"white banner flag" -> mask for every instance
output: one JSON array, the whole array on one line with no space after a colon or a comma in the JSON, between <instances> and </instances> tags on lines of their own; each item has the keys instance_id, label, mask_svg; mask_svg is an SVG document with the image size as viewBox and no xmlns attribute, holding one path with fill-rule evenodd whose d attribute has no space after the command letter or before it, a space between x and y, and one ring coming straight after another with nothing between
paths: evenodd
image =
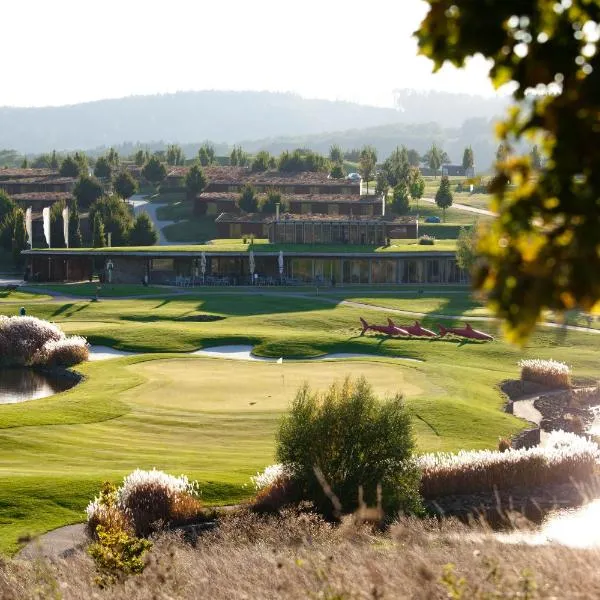
<instances>
[{"instance_id":1,"label":"white banner flag","mask_svg":"<svg viewBox=\"0 0 600 600\"><path fill-rule=\"evenodd\" d=\"M26 209L25 218L25 225L28 238L28 244L31 249L33 245L32 228L32 208L30 207Z\"/></svg>"},{"instance_id":2,"label":"white banner flag","mask_svg":"<svg viewBox=\"0 0 600 600\"><path fill-rule=\"evenodd\" d=\"M50 207L43 208L42 214L43 218L43 227L45 239L48 247L51 247L50 228L50 209Z\"/></svg>"},{"instance_id":3,"label":"white banner flag","mask_svg":"<svg viewBox=\"0 0 600 600\"><path fill-rule=\"evenodd\" d=\"M69 246L69 208L65 207L62 211L63 225L63 232L64 236L65 246L67 249Z\"/></svg>"}]
</instances>

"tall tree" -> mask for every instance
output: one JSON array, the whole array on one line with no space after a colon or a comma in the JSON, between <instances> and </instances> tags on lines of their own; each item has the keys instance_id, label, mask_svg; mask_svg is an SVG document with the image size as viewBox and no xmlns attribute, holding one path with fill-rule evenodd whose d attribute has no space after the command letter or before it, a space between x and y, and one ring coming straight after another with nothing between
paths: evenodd
<instances>
[{"instance_id":1,"label":"tall tree","mask_svg":"<svg viewBox=\"0 0 600 600\"><path fill-rule=\"evenodd\" d=\"M205 174L201 166L195 163L190 169L186 175L185 180L187 199L193 199L204 190L208 182Z\"/></svg>"},{"instance_id":2,"label":"tall tree","mask_svg":"<svg viewBox=\"0 0 600 600\"><path fill-rule=\"evenodd\" d=\"M468 228L461 227L457 241L456 256L457 265L462 269L468 272L471 272L477 257L477 223L473 227L466 229Z\"/></svg>"},{"instance_id":3,"label":"tall tree","mask_svg":"<svg viewBox=\"0 0 600 600\"><path fill-rule=\"evenodd\" d=\"M419 206L419 201L423 196L425 188L425 182L418 168L414 167L411 169L411 173L409 186L409 190L411 197L417 204L417 211Z\"/></svg>"},{"instance_id":4,"label":"tall tree","mask_svg":"<svg viewBox=\"0 0 600 600\"><path fill-rule=\"evenodd\" d=\"M263 202L260 205L260 212L268 214L275 214L277 204L279 204L281 213L286 212L287 206L284 200L279 192L271 190L267 195Z\"/></svg>"},{"instance_id":5,"label":"tall tree","mask_svg":"<svg viewBox=\"0 0 600 600\"><path fill-rule=\"evenodd\" d=\"M453 198L451 190L448 176L444 175L441 179L440 185L436 193L435 200L437 206L442 209L443 213L443 219L445 223L445 212L447 208L451 207L453 202Z\"/></svg>"},{"instance_id":6,"label":"tall tree","mask_svg":"<svg viewBox=\"0 0 600 600\"><path fill-rule=\"evenodd\" d=\"M329 156L330 160L334 163L343 163L343 150L339 145L335 144L330 147Z\"/></svg>"},{"instance_id":7,"label":"tall tree","mask_svg":"<svg viewBox=\"0 0 600 600\"><path fill-rule=\"evenodd\" d=\"M7 215L13 212L16 207L16 205L12 198L7 194L4 190L0 189L0 222L2 222Z\"/></svg>"},{"instance_id":8,"label":"tall tree","mask_svg":"<svg viewBox=\"0 0 600 600\"><path fill-rule=\"evenodd\" d=\"M136 246L150 246L155 245L158 240L158 234L148 214L142 211L135 219L129 234L129 245Z\"/></svg>"},{"instance_id":9,"label":"tall tree","mask_svg":"<svg viewBox=\"0 0 600 600\"><path fill-rule=\"evenodd\" d=\"M135 153L134 157L134 161L137 167L138 166L142 166L148 161L150 157L148 151L146 150L140 149Z\"/></svg>"},{"instance_id":10,"label":"tall tree","mask_svg":"<svg viewBox=\"0 0 600 600\"><path fill-rule=\"evenodd\" d=\"M198 160L202 166L208 166L214 163L215 159L215 150L213 145L207 142L200 147L198 154Z\"/></svg>"},{"instance_id":11,"label":"tall tree","mask_svg":"<svg viewBox=\"0 0 600 600\"><path fill-rule=\"evenodd\" d=\"M258 211L258 199L256 193L254 189L250 184L246 184L242 190L237 202L239 208L246 213L254 213Z\"/></svg>"},{"instance_id":12,"label":"tall tree","mask_svg":"<svg viewBox=\"0 0 600 600\"><path fill-rule=\"evenodd\" d=\"M112 175L112 166L107 157L102 156L98 158L94 167L94 174L96 178L103 179L110 179Z\"/></svg>"},{"instance_id":13,"label":"tall tree","mask_svg":"<svg viewBox=\"0 0 600 600\"><path fill-rule=\"evenodd\" d=\"M87 176L81 176L75 186L73 193L74 196L77 200L79 206L83 208L88 208L91 204L102 196L103 192L102 185L95 178Z\"/></svg>"},{"instance_id":14,"label":"tall tree","mask_svg":"<svg viewBox=\"0 0 600 600\"><path fill-rule=\"evenodd\" d=\"M101 214L98 212L94 214L92 221L93 225L92 246L95 248L100 248L105 247L106 243L105 238L105 233L104 226Z\"/></svg>"},{"instance_id":15,"label":"tall tree","mask_svg":"<svg viewBox=\"0 0 600 600\"><path fill-rule=\"evenodd\" d=\"M265 151L259 151L255 156L251 166L251 172L263 172L269 170L269 164L271 157L269 153Z\"/></svg>"},{"instance_id":16,"label":"tall tree","mask_svg":"<svg viewBox=\"0 0 600 600\"><path fill-rule=\"evenodd\" d=\"M374 147L366 145L361 149L359 163L359 172L366 184L366 189L367 195L369 188L369 181L374 177L377 159L377 153Z\"/></svg>"},{"instance_id":17,"label":"tall tree","mask_svg":"<svg viewBox=\"0 0 600 600\"><path fill-rule=\"evenodd\" d=\"M462 162L462 165L465 170L474 168L474 154L471 146L467 146L464 150Z\"/></svg>"},{"instance_id":18,"label":"tall tree","mask_svg":"<svg viewBox=\"0 0 600 600\"><path fill-rule=\"evenodd\" d=\"M340 163L335 163L332 167L330 174L330 177L334 179L343 179L346 175L343 165Z\"/></svg>"},{"instance_id":19,"label":"tall tree","mask_svg":"<svg viewBox=\"0 0 600 600\"><path fill-rule=\"evenodd\" d=\"M230 156L230 166L247 166L249 163L249 155L239 146L234 146Z\"/></svg>"},{"instance_id":20,"label":"tall tree","mask_svg":"<svg viewBox=\"0 0 600 600\"><path fill-rule=\"evenodd\" d=\"M542 162L541 157L538 146L534 145L530 153L531 167L536 171L541 170L542 166Z\"/></svg>"},{"instance_id":21,"label":"tall tree","mask_svg":"<svg viewBox=\"0 0 600 600\"><path fill-rule=\"evenodd\" d=\"M82 247L83 243L80 227L80 217L77 200L74 198L68 203L69 211L69 220L68 224L69 234L69 246L73 248Z\"/></svg>"},{"instance_id":22,"label":"tall tree","mask_svg":"<svg viewBox=\"0 0 600 600\"><path fill-rule=\"evenodd\" d=\"M111 233L113 246L125 246L128 242L129 232L133 224L133 218L129 206L114 194L113 196L104 196L91 205L89 213L89 217L92 223L97 213L99 214L103 224L106 234Z\"/></svg>"},{"instance_id":23,"label":"tall tree","mask_svg":"<svg viewBox=\"0 0 600 600\"><path fill-rule=\"evenodd\" d=\"M505 161L508 155L508 148L506 144L502 143L500 143L497 148L496 153L496 160L499 162Z\"/></svg>"},{"instance_id":24,"label":"tall tree","mask_svg":"<svg viewBox=\"0 0 600 600\"><path fill-rule=\"evenodd\" d=\"M15 212L14 226L12 240L12 254L15 265L20 265L23 260L21 252L27 248L27 235L25 225L25 219L24 210L17 208Z\"/></svg>"},{"instance_id":25,"label":"tall tree","mask_svg":"<svg viewBox=\"0 0 600 600\"><path fill-rule=\"evenodd\" d=\"M151 156L142 169L142 176L156 187L159 183L163 181L166 176L166 170L164 164L155 156Z\"/></svg>"},{"instance_id":26,"label":"tall tree","mask_svg":"<svg viewBox=\"0 0 600 600\"><path fill-rule=\"evenodd\" d=\"M380 171L376 176L376 194L382 194L387 195L388 190L389 186L387 177L383 171Z\"/></svg>"},{"instance_id":27,"label":"tall tree","mask_svg":"<svg viewBox=\"0 0 600 600\"><path fill-rule=\"evenodd\" d=\"M80 174L88 175L89 169L88 159L85 153L81 152L75 152L73 157L75 161L78 165Z\"/></svg>"},{"instance_id":28,"label":"tall tree","mask_svg":"<svg viewBox=\"0 0 600 600\"><path fill-rule=\"evenodd\" d=\"M410 207L409 198L409 192L405 182L401 181L394 187L393 194L393 199L391 205L392 212L397 215L406 215L408 212Z\"/></svg>"},{"instance_id":29,"label":"tall tree","mask_svg":"<svg viewBox=\"0 0 600 600\"><path fill-rule=\"evenodd\" d=\"M62 214L63 210L66 206L66 202L64 200L60 200L52 204L50 211L50 235L53 248L65 248L63 216Z\"/></svg>"},{"instance_id":30,"label":"tall tree","mask_svg":"<svg viewBox=\"0 0 600 600\"><path fill-rule=\"evenodd\" d=\"M52 153L49 165L51 169L58 169L59 167L59 161L56 152L56 150L53 150Z\"/></svg>"},{"instance_id":31,"label":"tall tree","mask_svg":"<svg viewBox=\"0 0 600 600\"><path fill-rule=\"evenodd\" d=\"M408 158L408 152L405 146L397 147L383 163L383 171L387 179L388 184L392 187L397 186L401 181L408 185L408 178L410 170L410 166Z\"/></svg>"},{"instance_id":32,"label":"tall tree","mask_svg":"<svg viewBox=\"0 0 600 600\"><path fill-rule=\"evenodd\" d=\"M421 163L421 158L419 154L416 150L410 148L407 152L408 161L410 166L417 167L419 167Z\"/></svg>"},{"instance_id":33,"label":"tall tree","mask_svg":"<svg viewBox=\"0 0 600 600\"><path fill-rule=\"evenodd\" d=\"M114 178L113 186L116 193L120 198L127 199L136 193L138 186L136 181L128 171L122 171Z\"/></svg>"},{"instance_id":34,"label":"tall tree","mask_svg":"<svg viewBox=\"0 0 600 600\"><path fill-rule=\"evenodd\" d=\"M185 156L182 149L179 145L173 144L167 147L166 157L166 161L168 165L173 166L179 166L185 164Z\"/></svg>"},{"instance_id":35,"label":"tall tree","mask_svg":"<svg viewBox=\"0 0 600 600\"><path fill-rule=\"evenodd\" d=\"M108 152L106 156L106 158L111 167L116 168L118 167L120 162L120 158L118 152L112 147L111 147Z\"/></svg>"},{"instance_id":36,"label":"tall tree","mask_svg":"<svg viewBox=\"0 0 600 600\"><path fill-rule=\"evenodd\" d=\"M434 142L431 147L425 155L425 159L429 167L434 173L434 177L436 176L442 164L442 151Z\"/></svg>"},{"instance_id":37,"label":"tall tree","mask_svg":"<svg viewBox=\"0 0 600 600\"><path fill-rule=\"evenodd\" d=\"M62 162L59 171L60 175L64 177L71 177L76 178L83 174L79 163L71 155L67 155ZM47 163L48 167L50 163L50 159L48 159Z\"/></svg>"}]
</instances>

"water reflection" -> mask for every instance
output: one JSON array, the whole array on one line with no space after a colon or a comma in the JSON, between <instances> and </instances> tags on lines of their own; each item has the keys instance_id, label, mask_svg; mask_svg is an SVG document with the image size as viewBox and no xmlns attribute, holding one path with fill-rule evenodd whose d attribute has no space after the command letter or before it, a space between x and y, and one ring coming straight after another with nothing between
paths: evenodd
<instances>
[{"instance_id":1,"label":"water reflection","mask_svg":"<svg viewBox=\"0 0 600 600\"><path fill-rule=\"evenodd\" d=\"M75 383L71 379L43 373L30 369L0 369L0 404L8 404L15 403L42 398L70 389Z\"/></svg>"}]
</instances>

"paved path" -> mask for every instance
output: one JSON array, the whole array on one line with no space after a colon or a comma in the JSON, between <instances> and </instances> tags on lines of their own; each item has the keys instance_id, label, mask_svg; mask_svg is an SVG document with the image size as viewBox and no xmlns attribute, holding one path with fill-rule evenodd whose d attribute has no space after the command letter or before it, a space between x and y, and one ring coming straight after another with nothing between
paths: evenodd
<instances>
[{"instance_id":1,"label":"paved path","mask_svg":"<svg viewBox=\"0 0 600 600\"><path fill-rule=\"evenodd\" d=\"M494 212L485 209L481 209L458 203L453 203L451 207L460 210L480 215L496 217L498 214ZM422 198L422 200L428 203L435 204L435 200L430 198Z\"/></svg>"},{"instance_id":2,"label":"paved path","mask_svg":"<svg viewBox=\"0 0 600 600\"><path fill-rule=\"evenodd\" d=\"M162 231L163 228L176 222L174 221L159 220L157 216L157 209L166 204L162 203L151 203L145 195L136 194L129 199L129 202L133 205L134 214L136 216L142 212L146 212L154 224L159 235L158 245L181 245L181 242L171 242L167 240Z\"/></svg>"},{"instance_id":3,"label":"paved path","mask_svg":"<svg viewBox=\"0 0 600 600\"><path fill-rule=\"evenodd\" d=\"M41 557L48 558L63 558L75 552L84 546L87 540L84 523L81 523L73 525L65 526L49 532L36 538L30 542L20 551L16 555L16 559L31 560Z\"/></svg>"}]
</instances>

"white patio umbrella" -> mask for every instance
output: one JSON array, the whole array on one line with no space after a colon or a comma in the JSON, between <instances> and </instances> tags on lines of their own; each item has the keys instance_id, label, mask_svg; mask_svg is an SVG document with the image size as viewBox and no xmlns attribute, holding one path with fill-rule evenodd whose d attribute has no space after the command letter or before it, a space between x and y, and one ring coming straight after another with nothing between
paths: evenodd
<instances>
[{"instance_id":1,"label":"white patio umbrella","mask_svg":"<svg viewBox=\"0 0 600 600\"><path fill-rule=\"evenodd\" d=\"M203 285L205 282L205 275L207 263L206 262L206 257L205 252L202 252L201 255L200 263L200 267L202 275L203 281Z\"/></svg>"},{"instance_id":2,"label":"white patio umbrella","mask_svg":"<svg viewBox=\"0 0 600 600\"><path fill-rule=\"evenodd\" d=\"M254 284L254 277L255 265L254 252L250 250L249 255L249 268L251 276L251 283Z\"/></svg>"}]
</instances>

